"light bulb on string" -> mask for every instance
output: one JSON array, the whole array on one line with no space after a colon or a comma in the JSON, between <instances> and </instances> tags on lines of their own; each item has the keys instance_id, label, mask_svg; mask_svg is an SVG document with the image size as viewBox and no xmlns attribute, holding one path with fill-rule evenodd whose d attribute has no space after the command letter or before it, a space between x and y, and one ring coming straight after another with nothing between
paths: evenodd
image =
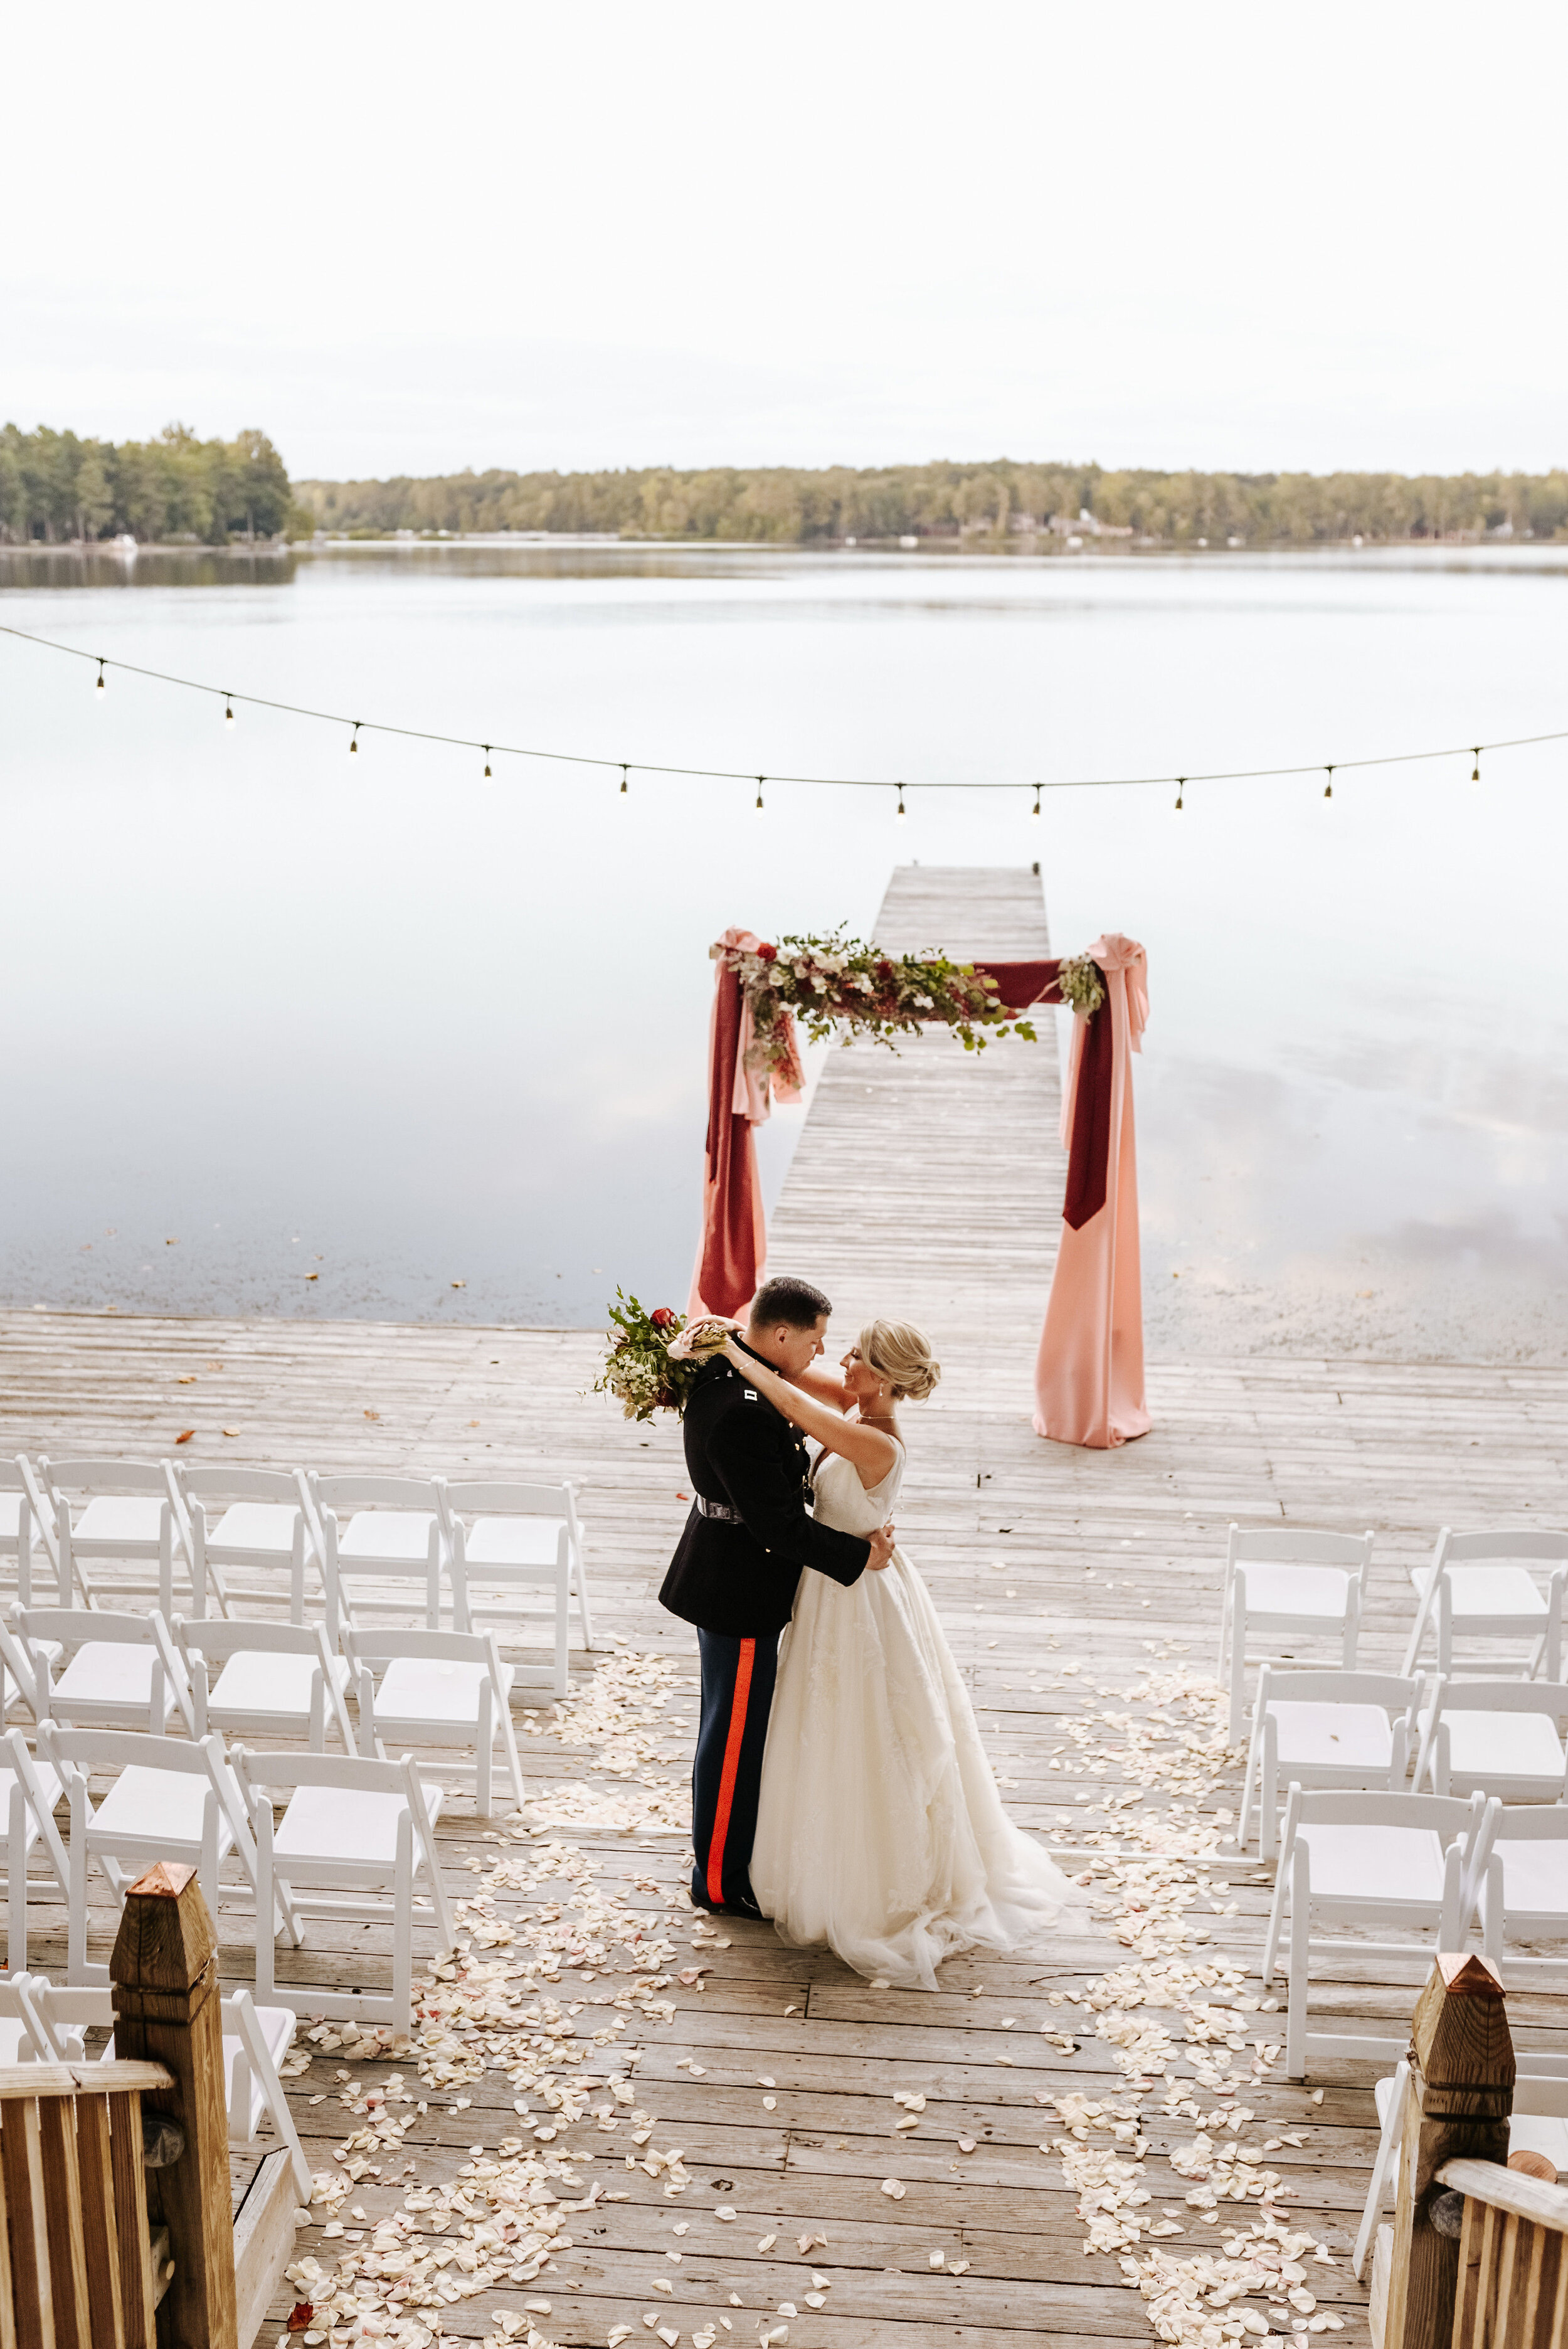
<instances>
[{"instance_id":1,"label":"light bulb on string","mask_svg":"<svg viewBox=\"0 0 1568 2349\"><path fill-rule=\"evenodd\" d=\"M758 776L758 790L754 811L757 817L761 817L765 812L763 792L764 778Z\"/></svg>"},{"instance_id":2,"label":"light bulb on string","mask_svg":"<svg viewBox=\"0 0 1568 2349\"><path fill-rule=\"evenodd\" d=\"M354 721L348 750L350 755L356 755L358 751L357 736L361 721Z\"/></svg>"},{"instance_id":3,"label":"light bulb on string","mask_svg":"<svg viewBox=\"0 0 1568 2349\"><path fill-rule=\"evenodd\" d=\"M224 722L226 730L232 730L235 724L234 712L232 704L232 698L226 693L224 698Z\"/></svg>"},{"instance_id":4,"label":"light bulb on string","mask_svg":"<svg viewBox=\"0 0 1568 2349\"><path fill-rule=\"evenodd\" d=\"M628 767L624 762L621 767L621 782L618 795L624 797L628 796Z\"/></svg>"},{"instance_id":5,"label":"light bulb on string","mask_svg":"<svg viewBox=\"0 0 1568 2349\"><path fill-rule=\"evenodd\" d=\"M98 670L96 685L95 691L98 696L103 695L106 690L105 661L101 657L98 660Z\"/></svg>"},{"instance_id":6,"label":"light bulb on string","mask_svg":"<svg viewBox=\"0 0 1568 2349\"><path fill-rule=\"evenodd\" d=\"M1174 805L1174 811L1178 812L1183 812L1184 777L1178 781L1178 792Z\"/></svg>"},{"instance_id":7,"label":"light bulb on string","mask_svg":"<svg viewBox=\"0 0 1568 2349\"><path fill-rule=\"evenodd\" d=\"M1039 818L1042 812L1041 804L1041 793L1042 786L1037 783L1035 790L1035 801L1030 813L1033 818Z\"/></svg>"},{"instance_id":8,"label":"light bulb on string","mask_svg":"<svg viewBox=\"0 0 1568 2349\"><path fill-rule=\"evenodd\" d=\"M1333 778L1336 768L1331 764L1326 767L1326 780L1323 796L1325 800L1331 800L1333 796Z\"/></svg>"},{"instance_id":9,"label":"light bulb on string","mask_svg":"<svg viewBox=\"0 0 1568 2349\"><path fill-rule=\"evenodd\" d=\"M1474 763L1470 778L1471 783L1479 783L1480 780L1480 746L1475 746L1473 750L1473 756Z\"/></svg>"},{"instance_id":10,"label":"light bulb on string","mask_svg":"<svg viewBox=\"0 0 1568 2349\"><path fill-rule=\"evenodd\" d=\"M492 782L492 772L490 761L491 745L480 745L485 753L485 764L481 780L482 783L489 784Z\"/></svg>"},{"instance_id":11,"label":"light bulb on string","mask_svg":"<svg viewBox=\"0 0 1568 2349\"><path fill-rule=\"evenodd\" d=\"M898 797L895 813L897 818L902 819L906 816L906 811L903 795L903 788L902 781L898 786Z\"/></svg>"}]
</instances>

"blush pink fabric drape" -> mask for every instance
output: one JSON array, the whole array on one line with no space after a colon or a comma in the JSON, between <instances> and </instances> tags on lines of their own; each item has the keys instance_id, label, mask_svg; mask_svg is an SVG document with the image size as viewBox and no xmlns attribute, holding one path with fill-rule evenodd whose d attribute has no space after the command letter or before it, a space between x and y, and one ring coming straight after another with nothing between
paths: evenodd
<instances>
[{"instance_id":1,"label":"blush pink fabric drape","mask_svg":"<svg viewBox=\"0 0 1568 2349\"><path fill-rule=\"evenodd\" d=\"M1078 1229L1065 1222L1037 1363L1035 1430L1041 1436L1088 1448L1111 1448L1147 1432L1151 1424L1145 1396L1134 1117L1130 1053L1139 1049L1149 1009L1146 959L1142 947L1119 934L1108 934L1087 949L1105 976L1112 1045L1105 1204ZM1069 1078L1063 1107L1062 1139L1070 1149L1075 1118L1088 1108L1079 1098L1086 1023L1075 1019Z\"/></svg>"}]
</instances>

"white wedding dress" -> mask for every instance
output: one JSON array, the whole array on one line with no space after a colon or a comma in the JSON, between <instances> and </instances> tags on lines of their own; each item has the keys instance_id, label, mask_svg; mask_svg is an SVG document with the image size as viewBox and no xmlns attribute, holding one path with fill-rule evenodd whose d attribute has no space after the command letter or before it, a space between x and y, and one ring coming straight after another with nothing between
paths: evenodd
<instances>
[{"instance_id":1,"label":"white wedding dress","mask_svg":"<svg viewBox=\"0 0 1568 2349\"><path fill-rule=\"evenodd\" d=\"M802 1948L827 1945L861 1974L901 1986L935 1988L934 1970L949 1954L978 1945L1004 1951L1036 1942L1050 1928L1085 1922L1088 1904L1037 1842L1007 1819L965 1690L923 1580L901 1549L887 1567L844 1588L819 1572L802 1572L791 1622L785 1632L768 1734L750 1874L754 1894L785 1941ZM890 1475L870 1490L842 1455L822 1454L814 1472L818 1522L867 1536L890 1516L906 1461L902 1446Z\"/></svg>"}]
</instances>

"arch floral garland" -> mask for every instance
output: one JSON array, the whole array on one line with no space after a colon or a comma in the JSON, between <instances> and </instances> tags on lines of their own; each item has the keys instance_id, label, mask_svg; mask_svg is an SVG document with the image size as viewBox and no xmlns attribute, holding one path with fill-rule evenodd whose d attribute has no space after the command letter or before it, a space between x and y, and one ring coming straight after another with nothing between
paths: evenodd
<instances>
[{"instance_id":1,"label":"arch floral garland","mask_svg":"<svg viewBox=\"0 0 1568 2349\"><path fill-rule=\"evenodd\" d=\"M744 1056L748 1070L789 1092L803 1081L794 1024L798 1017L813 1044L839 1032L844 1043L864 1036L897 1050L896 1038L931 1024L946 1024L970 1051L984 1050L988 1042L1009 1035L1037 1041L1036 1027L1002 1004L995 978L941 955L892 957L875 946L836 930L825 935L786 936L777 944L717 944L711 957L735 972L750 1015L752 1036ZM1088 1018L1105 1001L1104 978L1089 956L1062 961L1057 982L1062 999Z\"/></svg>"}]
</instances>

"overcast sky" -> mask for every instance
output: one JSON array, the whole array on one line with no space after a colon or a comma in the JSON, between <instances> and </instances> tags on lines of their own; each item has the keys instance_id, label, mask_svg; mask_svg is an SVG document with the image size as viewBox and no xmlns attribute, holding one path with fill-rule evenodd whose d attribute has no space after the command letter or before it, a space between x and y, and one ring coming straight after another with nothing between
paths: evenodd
<instances>
[{"instance_id":1,"label":"overcast sky","mask_svg":"<svg viewBox=\"0 0 1568 2349\"><path fill-rule=\"evenodd\" d=\"M440 10L284 1L260 13L166 0L150 11L88 4L12 15L0 171L0 419L142 438L177 416L209 435L256 425L273 433L295 476L717 462L856 463L996 455L1200 468L1541 469L1568 462L1561 107L1568 16L1560 5L1331 0L1311 7L1106 0L1072 5L797 0L785 5L451 0Z\"/></svg>"}]
</instances>

